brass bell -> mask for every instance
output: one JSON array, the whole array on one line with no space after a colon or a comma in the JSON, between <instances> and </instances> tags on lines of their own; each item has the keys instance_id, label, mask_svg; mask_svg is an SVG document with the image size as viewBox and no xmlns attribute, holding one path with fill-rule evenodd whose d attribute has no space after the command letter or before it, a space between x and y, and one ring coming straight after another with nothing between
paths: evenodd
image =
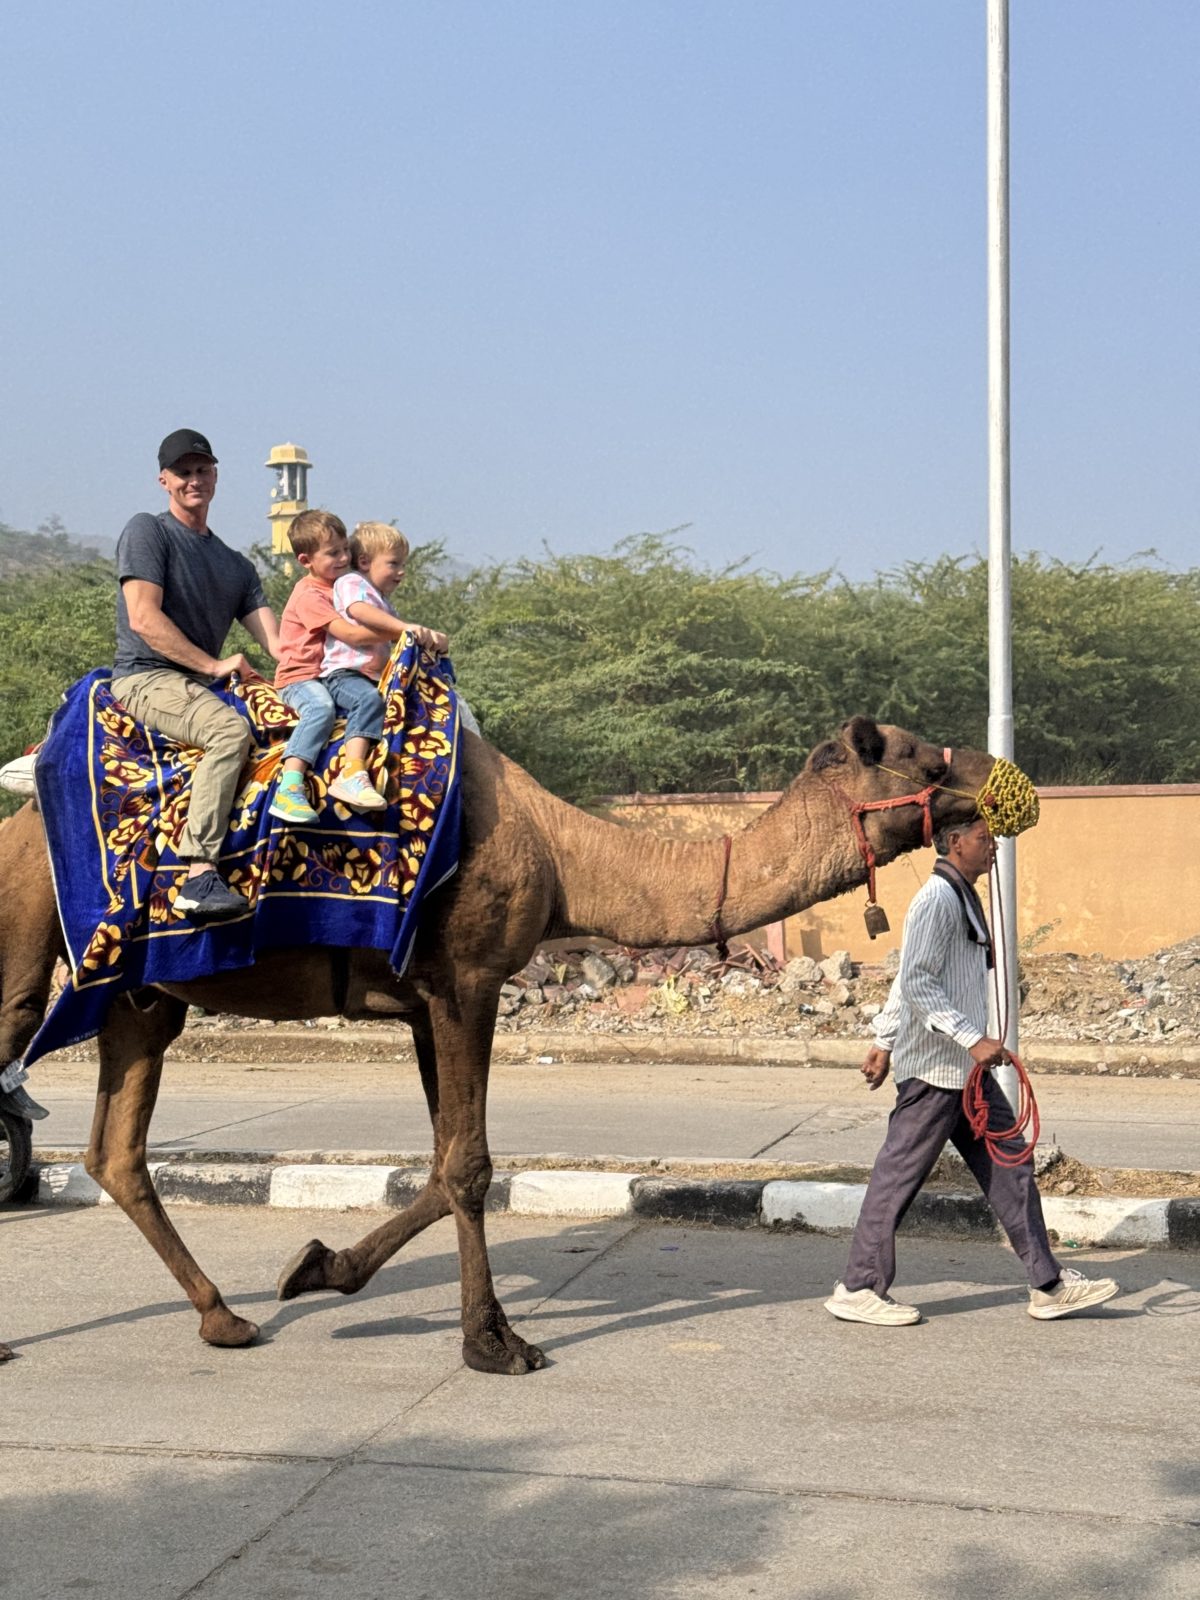
<instances>
[{"instance_id":1,"label":"brass bell","mask_svg":"<svg viewBox=\"0 0 1200 1600\"><path fill-rule=\"evenodd\" d=\"M886 913L882 907L876 902L869 902L865 910L864 919L867 932L872 941L881 934L886 934L891 930Z\"/></svg>"}]
</instances>

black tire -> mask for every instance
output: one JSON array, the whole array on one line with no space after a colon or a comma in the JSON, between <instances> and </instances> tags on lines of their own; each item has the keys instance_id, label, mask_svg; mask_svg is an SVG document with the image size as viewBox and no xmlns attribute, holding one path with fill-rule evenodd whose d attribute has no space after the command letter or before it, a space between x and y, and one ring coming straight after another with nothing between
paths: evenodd
<instances>
[{"instance_id":1,"label":"black tire","mask_svg":"<svg viewBox=\"0 0 1200 1600\"><path fill-rule=\"evenodd\" d=\"M32 1159L32 1124L24 1119L0 1111L0 1204L14 1199L24 1187Z\"/></svg>"}]
</instances>

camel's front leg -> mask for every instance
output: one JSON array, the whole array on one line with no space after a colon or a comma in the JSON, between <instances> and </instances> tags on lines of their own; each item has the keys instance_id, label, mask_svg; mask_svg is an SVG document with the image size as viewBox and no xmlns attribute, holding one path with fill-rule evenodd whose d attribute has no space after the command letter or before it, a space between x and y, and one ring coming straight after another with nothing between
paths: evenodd
<instances>
[{"instance_id":1,"label":"camel's front leg","mask_svg":"<svg viewBox=\"0 0 1200 1600\"><path fill-rule=\"evenodd\" d=\"M411 1023L421 1079L433 1127L434 1155L429 1181L420 1194L407 1207L351 1247L335 1252L318 1239L311 1240L287 1263L276 1285L280 1300L322 1290L335 1290L348 1295L358 1292L394 1254L427 1226L449 1215L452 1208L441 1179L442 1154L441 1150L436 1051L427 1012L415 1013Z\"/></svg>"},{"instance_id":2,"label":"camel's front leg","mask_svg":"<svg viewBox=\"0 0 1200 1600\"><path fill-rule=\"evenodd\" d=\"M187 1006L173 998L160 994L147 1011L139 1011L125 995L114 1002L99 1041L101 1071L95 1116L85 1164L88 1172L132 1220L153 1247L201 1315L200 1337L214 1346L240 1346L252 1343L259 1331L256 1325L231 1313L214 1284L203 1274L171 1223L154 1188L146 1163L147 1136L158 1090L165 1049L182 1029Z\"/></svg>"},{"instance_id":3,"label":"camel's front leg","mask_svg":"<svg viewBox=\"0 0 1200 1600\"><path fill-rule=\"evenodd\" d=\"M462 1298L463 1360L477 1371L519 1375L546 1365L544 1352L520 1338L511 1328L495 1295L484 1230L484 1203L493 1172L486 1136L486 1091L499 990L480 994L470 991L430 1002L429 1011L437 1055L439 1099L437 1126L442 1181L454 1215L458 1233Z\"/></svg>"}]
</instances>

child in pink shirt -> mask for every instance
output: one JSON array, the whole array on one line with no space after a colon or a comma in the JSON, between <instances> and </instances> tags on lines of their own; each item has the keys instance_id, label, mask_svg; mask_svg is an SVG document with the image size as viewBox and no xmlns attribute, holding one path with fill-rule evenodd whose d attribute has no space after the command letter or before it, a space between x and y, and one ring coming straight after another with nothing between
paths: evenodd
<instances>
[{"instance_id":1,"label":"child in pink shirt","mask_svg":"<svg viewBox=\"0 0 1200 1600\"><path fill-rule=\"evenodd\" d=\"M398 529L381 522L358 523L350 540L350 567L333 585L333 604L340 618L370 630L373 642L362 647L352 644L331 633L327 636L321 675L328 682L344 673L355 673L377 683L394 642L411 631L418 645L435 654L445 654L449 646L446 634L401 619L387 600L401 582L409 553L408 541Z\"/></svg>"}]
</instances>

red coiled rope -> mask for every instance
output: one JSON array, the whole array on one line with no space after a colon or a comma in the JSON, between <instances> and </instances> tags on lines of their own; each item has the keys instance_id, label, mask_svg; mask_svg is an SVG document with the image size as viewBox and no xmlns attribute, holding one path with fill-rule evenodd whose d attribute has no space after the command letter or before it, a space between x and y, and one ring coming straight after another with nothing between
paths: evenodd
<instances>
[{"instance_id":1,"label":"red coiled rope","mask_svg":"<svg viewBox=\"0 0 1200 1600\"><path fill-rule=\"evenodd\" d=\"M990 1070L978 1064L974 1065L963 1091L963 1110L975 1137L983 1140L993 1164L1003 1167L1016 1167L1032 1159L1040 1133L1040 1119L1032 1086L1021 1061L1014 1053L1008 1052L1018 1081L1018 1105L1013 1126L1002 1130L990 1130L988 1126L989 1109L984 1090L984 1072ZM993 860L989 875L989 898L993 913L993 922L999 922L1000 938L992 937L993 961L993 980L1000 1039L1004 1039L1008 1030L1008 983L1006 969L1003 1002L1001 998L999 960L1007 960L1003 906ZM1031 1135L1020 1151L1004 1150L1004 1141L1023 1136L1028 1127Z\"/></svg>"}]
</instances>

